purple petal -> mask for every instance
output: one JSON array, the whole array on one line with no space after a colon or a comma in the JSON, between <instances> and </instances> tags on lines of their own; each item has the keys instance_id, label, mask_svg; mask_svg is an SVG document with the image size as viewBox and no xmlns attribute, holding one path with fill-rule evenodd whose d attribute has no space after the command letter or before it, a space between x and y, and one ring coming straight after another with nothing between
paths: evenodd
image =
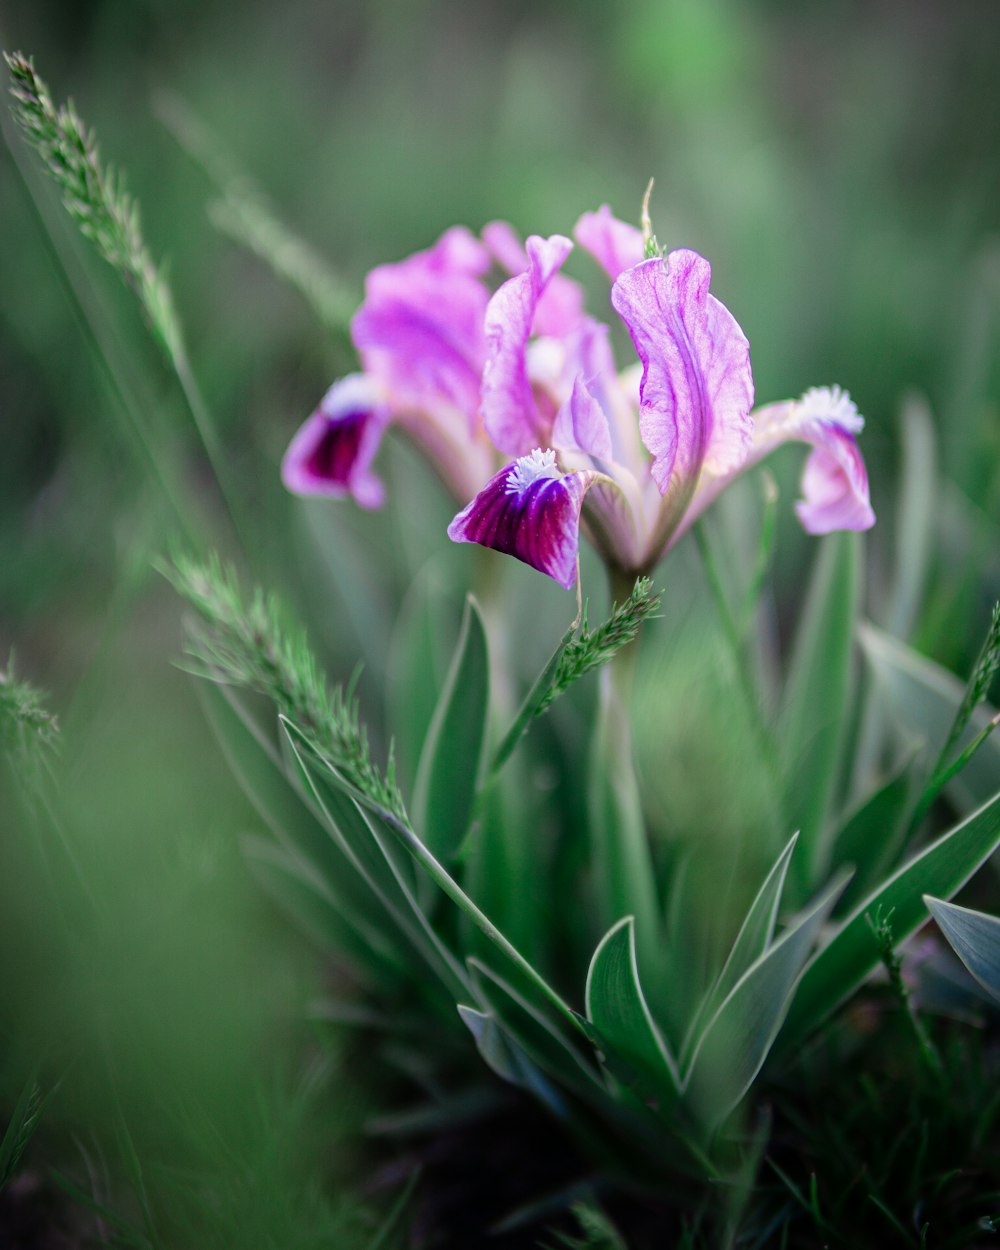
<instances>
[{"instance_id":1,"label":"purple petal","mask_svg":"<svg viewBox=\"0 0 1000 1250\"><path fill-rule=\"evenodd\" d=\"M296 494L341 497L352 495L361 506L372 509L380 506L383 498L383 485L369 470L388 420L388 413L377 386L364 375L354 373L333 385L314 412L294 436L282 462L282 479L287 489Z\"/></svg>"},{"instance_id":2,"label":"purple petal","mask_svg":"<svg viewBox=\"0 0 1000 1250\"><path fill-rule=\"evenodd\" d=\"M855 438L865 424L850 396L837 386L811 388L799 400L778 402L763 407L753 412L754 432L750 453L741 468L717 475L704 474L672 541L687 529L741 470L757 463L787 441L803 441L813 446L802 479L803 498L795 507L806 532L819 535L837 530L860 530L870 528L876 520L869 499L867 472Z\"/></svg>"},{"instance_id":3,"label":"purple petal","mask_svg":"<svg viewBox=\"0 0 1000 1250\"><path fill-rule=\"evenodd\" d=\"M693 251L681 250L670 253L664 260L651 259L623 272L612 287L612 303L628 328L644 368L640 392L640 435L653 457L651 473L662 495L673 482L694 483L703 466L711 472L723 472L740 465L747 455L752 429L749 413L753 395L748 343L736 321L724 306L708 293L710 270L709 263Z\"/></svg>"},{"instance_id":4,"label":"purple petal","mask_svg":"<svg viewBox=\"0 0 1000 1250\"><path fill-rule=\"evenodd\" d=\"M635 226L617 219L613 214L609 206L605 204L596 212L583 213L574 229L574 236L577 242L597 260L613 281L626 269L641 263L645 250L642 232Z\"/></svg>"},{"instance_id":5,"label":"purple petal","mask_svg":"<svg viewBox=\"0 0 1000 1250\"><path fill-rule=\"evenodd\" d=\"M561 449L580 451L603 461L609 461L613 458L611 434L608 420L599 400L581 374L575 378L571 397L562 407L556 417L553 428L553 443Z\"/></svg>"},{"instance_id":6,"label":"purple petal","mask_svg":"<svg viewBox=\"0 0 1000 1250\"><path fill-rule=\"evenodd\" d=\"M480 277L490 266L489 252L469 231L457 226L447 231L434 246L399 263L379 266L367 276L365 301L352 322L352 335L366 373L384 383L394 408L430 412L453 423L460 419L472 431L476 425L480 399L480 382L486 349L483 324L489 293Z\"/></svg>"},{"instance_id":7,"label":"purple petal","mask_svg":"<svg viewBox=\"0 0 1000 1250\"><path fill-rule=\"evenodd\" d=\"M852 436L836 430L829 430L830 443L826 446L817 446L808 457L802 480L803 500L796 504L796 512L807 533L818 535L840 530L867 530L875 524L875 516L870 504L867 476L863 460Z\"/></svg>"},{"instance_id":8,"label":"purple petal","mask_svg":"<svg viewBox=\"0 0 1000 1250\"><path fill-rule=\"evenodd\" d=\"M451 523L447 532L454 541L475 543L511 555L552 578L565 589L572 589L577 578L580 515L583 497L596 476L589 472L571 473L562 477L554 463L554 452L543 453L538 449L500 470Z\"/></svg>"},{"instance_id":9,"label":"purple petal","mask_svg":"<svg viewBox=\"0 0 1000 1250\"><path fill-rule=\"evenodd\" d=\"M561 337L573 329L583 317L584 294L579 284L559 273L555 273L550 278L538 301L533 320L533 332L538 335ZM506 222L496 220L483 228L482 239L500 266L513 276L523 274L530 266L528 254L517 232Z\"/></svg>"},{"instance_id":10,"label":"purple petal","mask_svg":"<svg viewBox=\"0 0 1000 1250\"><path fill-rule=\"evenodd\" d=\"M547 423L538 408L527 373L526 350L539 302L548 284L572 248L571 240L555 234L547 240L533 235L527 241L529 269L503 284L492 297L486 311L487 358L482 380L482 414L487 432L499 450L509 455L524 455L540 442L548 442Z\"/></svg>"}]
</instances>

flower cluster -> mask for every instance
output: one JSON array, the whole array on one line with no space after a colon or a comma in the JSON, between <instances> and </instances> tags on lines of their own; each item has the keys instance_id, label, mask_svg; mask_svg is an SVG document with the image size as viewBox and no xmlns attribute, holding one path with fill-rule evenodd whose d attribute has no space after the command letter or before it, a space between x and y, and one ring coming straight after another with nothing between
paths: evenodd
<instances>
[{"instance_id":1,"label":"flower cluster","mask_svg":"<svg viewBox=\"0 0 1000 1250\"><path fill-rule=\"evenodd\" d=\"M643 233L603 208L579 218L574 239L599 262L611 281L610 304L630 335L638 358L619 372L610 347L610 327L585 313L581 288L560 272L574 242L563 236L519 238L506 223L492 223L477 238L461 226L448 230L431 249L372 271L351 330L363 371L336 382L294 438L283 462L284 482L294 492L353 496L361 506L378 507L384 491L371 466L385 428L398 424L425 452L463 507L448 528L452 539L491 547L528 563L569 589L576 583L580 526L610 567L636 576L651 569L733 477L790 439L811 444L796 512L808 533L869 528L874 522L864 464L855 441L864 421L845 391L824 387L752 410L754 391L747 340L732 314L711 294L709 262L689 249L646 258ZM492 293L486 279L497 268L508 276Z\"/></svg>"}]
</instances>

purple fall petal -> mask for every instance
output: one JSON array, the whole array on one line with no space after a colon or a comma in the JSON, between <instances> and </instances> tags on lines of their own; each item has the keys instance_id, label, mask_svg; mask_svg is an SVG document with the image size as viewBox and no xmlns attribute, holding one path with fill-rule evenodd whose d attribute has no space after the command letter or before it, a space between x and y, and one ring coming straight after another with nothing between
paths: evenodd
<instances>
[{"instance_id":1,"label":"purple fall petal","mask_svg":"<svg viewBox=\"0 0 1000 1250\"><path fill-rule=\"evenodd\" d=\"M470 431L474 428L480 402L480 382L486 348L483 324L489 293L481 278L491 264L488 251L469 231L459 226L446 231L433 247L398 263L379 266L367 276L365 301L352 322L352 336L366 372L385 384L395 410L430 411L449 421L463 420Z\"/></svg>"},{"instance_id":2,"label":"purple fall petal","mask_svg":"<svg viewBox=\"0 0 1000 1250\"><path fill-rule=\"evenodd\" d=\"M287 489L298 495L351 496L363 507L376 508L382 504L383 486L369 469L389 417L377 386L362 374L346 376L330 388L318 407L294 436L282 462L282 479Z\"/></svg>"},{"instance_id":3,"label":"purple fall petal","mask_svg":"<svg viewBox=\"0 0 1000 1250\"><path fill-rule=\"evenodd\" d=\"M614 216L609 206L604 204L595 212L584 213L577 222L573 233L577 242L597 260L613 281L625 270L641 263L644 257L644 244L642 232L632 224L621 221Z\"/></svg>"},{"instance_id":4,"label":"purple fall petal","mask_svg":"<svg viewBox=\"0 0 1000 1250\"><path fill-rule=\"evenodd\" d=\"M708 292L711 271L707 261L691 250L678 250L663 259L651 259L622 272L612 288L612 304L628 328L643 366L640 412L640 434L653 459L651 473L662 495L674 480L693 484L703 467L718 473L737 467L747 455L752 429L749 413L754 393L747 339L729 311Z\"/></svg>"},{"instance_id":5,"label":"purple fall petal","mask_svg":"<svg viewBox=\"0 0 1000 1250\"><path fill-rule=\"evenodd\" d=\"M499 471L451 523L447 531L453 541L476 543L512 556L549 576L565 589L572 589L576 582L580 517L583 498L595 475L589 472L571 473L563 477L555 465L555 453L535 450Z\"/></svg>"},{"instance_id":6,"label":"purple fall petal","mask_svg":"<svg viewBox=\"0 0 1000 1250\"><path fill-rule=\"evenodd\" d=\"M548 442L546 423L538 408L527 373L526 350L539 302L547 286L572 249L572 242L563 236L555 235L547 239L532 235L527 242L529 269L504 283L490 299L486 312L487 359L482 378L482 414L486 430L496 447L506 455L523 456L540 442Z\"/></svg>"}]
</instances>

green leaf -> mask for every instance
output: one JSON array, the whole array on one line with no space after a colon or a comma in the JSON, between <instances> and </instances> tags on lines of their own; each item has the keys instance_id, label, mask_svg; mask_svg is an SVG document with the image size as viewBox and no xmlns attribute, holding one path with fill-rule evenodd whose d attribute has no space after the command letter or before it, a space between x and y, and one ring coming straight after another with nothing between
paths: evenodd
<instances>
[{"instance_id":1,"label":"green leaf","mask_svg":"<svg viewBox=\"0 0 1000 1250\"><path fill-rule=\"evenodd\" d=\"M635 947L634 919L630 915L616 923L599 943L591 961L586 984L586 1005L587 1017L596 1030L612 1061L615 1053L636 1069L639 1083L664 1104L669 1106L676 1101L679 1089L677 1066L649 1011L639 979Z\"/></svg>"},{"instance_id":2,"label":"green leaf","mask_svg":"<svg viewBox=\"0 0 1000 1250\"><path fill-rule=\"evenodd\" d=\"M928 916L922 899L925 892L949 899L976 871L1000 844L1000 794L996 797L905 864L855 909L830 941L817 954L806 969L792 1005L782 1038L782 1045L794 1043L830 1013L861 984L880 961L880 952L867 916L892 914L893 937L899 944L916 931Z\"/></svg>"},{"instance_id":3,"label":"green leaf","mask_svg":"<svg viewBox=\"0 0 1000 1250\"><path fill-rule=\"evenodd\" d=\"M903 461L896 519L896 544L892 590L884 619L887 632L895 637L906 638L912 630L920 603L931 549L931 538L937 514L927 503L937 495L936 470L937 452L933 420L925 400L918 395L909 395L905 401L901 416Z\"/></svg>"},{"instance_id":4,"label":"green leaf","mask_svg":"<svg viewBox=\"0 0 1000 1250\"><path fill-rule=\"evenodd\" d=\"M947 738L965 694L965 685L949 671L866 622L858 627L858 637L865 657L871 667L879 690L905 743L920 746L929 766L933 764ZM947 793L965 811L987 801L996 791L1000 760L1000 739L993 735L986 738L979 751L968 760L960 774L948 780ZM996 713L993 707L984 704L974 713L964 733L955 744L957 749L967 747L978 733L982 732Z\"/></svg>"},{"instance_id":5,"label":"green leaf","mask_svg":"<svg viewBox=\"0 0 1000 1250\"><path fill-rule=\"evenodd\" d=\"M282 724L292 750L333 838L390 915L405 933L409 943L440 977L447 988L456 998L468 994L469 986L464 970L434 931L414 895L411 883L399 862L397 844L372 825L359 801L360 793L353 790L330 763L317 756L296 727L282 718Z\"/></svg>"},{"instance_id":6,"label":"green leaf","mask_svg":"<svg viewBox=\"0 0 1000 1250\"><path fill-rule=\"evenodd\" d=\"M896 860L902 848L906 833L905 819L912 790L912 757L895 775L853 812L840 829L833 843L833 862L837 865L853 865L855 873L837 907L841 913L855 906L871 889L874 883Z\"/></svg>"},{"instance_id":7,"label":"green leaf","mask_svg":"<svg viewBox=\"0 0 1000 1250\"><path fill-rule=\"evenodd\" d=\"M489 664L486 635L479 609L471 596L467 600L456 651L428 731L418 767L413 806L413 820L428 848L446 863L454 858L466 835L472 815L480 769L489 698Z\"/></svg>"},{"instance_id":8,"label":"green leaf","mask_svg":"<svg viewBox=\"0 0 1000 1250\"><path fill-rule=\"evenodd\" d=\"M561 1119L566 1117L565 1101L560 1093L492 1014L464 1005L458 1005L458 1012L472 1034L480 1054L489 1067L502 1079L529 1092L537 1098Z\"/></svg>"},{"instance_id":9,"label":"green leaf","mask_svg":"<svg viewBox=\"0 0 1000 1250\"><path fill-rule=\"evenodd\" d=\"M787 782L786 817L790 826L801 830L800 879L807 887L822 874L827 856L821 838L841 758L851 689L850 660L857 603L858 573L858 546L856 534L836 534L825 538L811 582L796 638L779 723L779 737Z\"/></svg>"},{"instance_id":10,"label":"green leaf","mask_svg":"<svg viewBox=\"0 0 1000 1250\"><path fill-rule=\"evenodd\" d=\"M705 1022L713 1016L722 1002L753 963L768 950L772 940L789 863L798 839L797 832L791 838L768 874L745 917L729 955L715 983L703 1001L692 1023L682 1053L684 1063L689 1057L691 1044L701 1035Z\"/></svg>"},{"instance_id":11,"label":"green leaf","mask_svg":"<svg viewBox=\"0 0 1000 1250\"><path fill-rule=\"evenodd\" d=\"M0 1143L0 1192L12 1180L24 1151L55 1091L55 1086L43 1097L37 1082L37 1072L33 1072L23 1085Z\"/></svg>"},{"instance_id":12,"label":"green leaf","mask_svg":"<svg viewBox=\"0 0 1000 1250\"><path fill-rule=\"evenodd\" d=\"M844 885L845 876L836 878L806 913L780 936L740 978L708 1023L695 1046L690 1066L684 1078L684 1097L696 1115L708 1128L716 1125L740 1102L761 1068L780 1029L802 969L811 948Z\"/></svg>"},{"instance_id":13,"label":"green leaf","mask_svg":"<svg viewBox=\"0 0 1000 1250\"><path fill-rule=\"evenodd\" d=\"M517 988L480 960L471 957L467 962L481 1000L540 1068L578 1095L592 1100L597 1093L605 1100L607 1095L597 1070L592 1061L593 1045L587 1042L585 1056L574 1042L580 1041L580 1034L575 1029L570 1036L562 1018L554 1014L549 1004L521 982Z\"/></svg>"},{"instance_id":14,"label":"green leaf","mask_svg":"<svg viewBox=\"0 0 1000 1250\"><path fill-rule=\"evenodd\" d=\"M511 726L503 738L494 755L490 768L492 774L498 773L512 754L518 743L534 719L539 715L553 687L565 652L575 635L575 628L571 626L564 635L526 696Z\"/></svg>"},{"instance_id":15,"label":"green leaf","mask_svg":"<svg viewBox=\"0 0 1000 1250\"><path fill-rule=\"evenodd\" d=\"M330 954L364 967L367 974L384 981L386 968L392 969L398 978L407 975L405 934L383 916L379 922L373 922L357 905L357 892L334 891L308 863L269 840L247 836L240 841L243 852L258 883L298 928Z\"/></svg>"},{"instance_id":16,"label":"green leaf","mask_svg":"<svg viewBox=\"0 0 1000 1250\"><path fill-rule=\"evenodd\" d=\"M1000 1001L1000 918L977 911L968 909L925 895L923 901L946 938L973 977L996 999Z\"/></svg>"}]
</instances>

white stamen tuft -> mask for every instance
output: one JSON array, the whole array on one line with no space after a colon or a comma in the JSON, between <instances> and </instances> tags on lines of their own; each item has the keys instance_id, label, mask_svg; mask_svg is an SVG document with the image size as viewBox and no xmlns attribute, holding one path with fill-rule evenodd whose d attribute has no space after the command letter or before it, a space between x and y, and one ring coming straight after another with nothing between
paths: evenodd
<instances>
[{"instance_id":1,"label":"white stamen tuft","mask_svg":"<svg viewBox=\"0 0 1000 1250\"><path fill-rule=\"evenodd\" d=\"M841 429L852 434L858 434L864 427L864 419L859 413L857 407L848 393L835 384L833 387L813 387L806 391L798 402L795 415L798 420L804 422L815 420L835 425Z\"/></svg>"},{"instance_id":2,"label":"white stamen tuft","mask_svg":"<svg viewBox=\"0 0 1000 1250\"><path fill-rule=\"evenodd\" d=\"M562 475L556 464L556 454L554 450L543 451L538 447L519 459L511 466L505 484L505 492L521 494L533 483L541 479L557 479Z\"/></svg>"}]
</instances>

